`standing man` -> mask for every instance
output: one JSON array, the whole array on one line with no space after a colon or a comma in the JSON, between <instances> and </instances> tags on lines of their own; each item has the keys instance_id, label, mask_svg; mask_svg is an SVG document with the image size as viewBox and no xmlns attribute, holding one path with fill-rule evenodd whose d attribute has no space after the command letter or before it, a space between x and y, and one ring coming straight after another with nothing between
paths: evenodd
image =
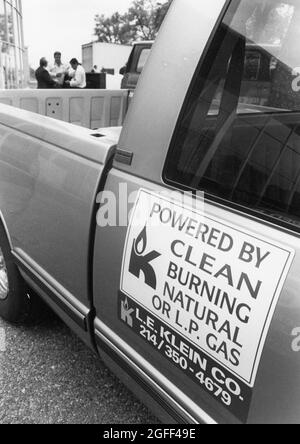
<instances>
[{"instance_id":1,"label":"standing man","mask_svg":"<svg viewBox=\"0 0 300 444\"><path fill-rule=\"evenodd\" d=\"M86 74L84 69L81 64L79 64L78 60L74 57L70 62L70 64L74 72L72 73L72 77L73 77L70 81L66 81L66 83L70 85L71 88L84 89L86 86Z\"/></svg>"},{"instance_id":2,"label":"standing man","mask_svg":"<svg viewBox=\"0 0 300 444\"><path fill-rule=\"evenodd\" d=\"M52 78L57 81L57 83L59 87L63 87L66 74L68 73L69 67L69 66L62 63L61 58L62 54L58 51L57 50L54 54L54 64L50 69L49 71Z\"/></svg>"},{"instance_id":3,"label":"standing man","mask_svg":"<svg viewBox=\"0 0 300 444\"><path fill-rule=\"evenodd\" d=\"M48 63L47 59L44 57L40 59L40 67L36 70L35 74L38 84L38 89L52 89L56 87L57 86L57 82L51 77L48 70L47 69Z\"/></svg>"}]
</instances>

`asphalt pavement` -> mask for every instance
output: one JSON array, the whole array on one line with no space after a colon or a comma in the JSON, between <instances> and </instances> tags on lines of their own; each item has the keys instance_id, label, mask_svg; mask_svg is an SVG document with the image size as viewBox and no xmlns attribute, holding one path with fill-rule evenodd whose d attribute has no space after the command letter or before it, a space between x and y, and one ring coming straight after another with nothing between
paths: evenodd
<instances>
[{"instance_id":1,"label":"asphalt pavement","mask_svg":"<svg viewBox=\"0 0 300 444\"><path fill-rule=\"evenodd\" d=\"M15 327L0 320L0 424L157 424L158 420L128 391L96 356L58 319L54 316L39 325Z\"/></svg>"}]
</instances>

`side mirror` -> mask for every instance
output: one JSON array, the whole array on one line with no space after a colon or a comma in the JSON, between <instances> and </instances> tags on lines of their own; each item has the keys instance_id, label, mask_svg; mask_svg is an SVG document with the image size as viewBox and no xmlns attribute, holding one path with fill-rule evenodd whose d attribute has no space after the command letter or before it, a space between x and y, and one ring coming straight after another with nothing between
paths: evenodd
<instances>
[{"instance_id":1,"label":"side mirror","mask_svg":"<svg viewBox=\"0 0 300 444\"><path fill-rule=\"evenodd\" d=\"M125 75L127 67L126 65L122 67L119 72L120 75Z\"/></svg>"}]
</instances>

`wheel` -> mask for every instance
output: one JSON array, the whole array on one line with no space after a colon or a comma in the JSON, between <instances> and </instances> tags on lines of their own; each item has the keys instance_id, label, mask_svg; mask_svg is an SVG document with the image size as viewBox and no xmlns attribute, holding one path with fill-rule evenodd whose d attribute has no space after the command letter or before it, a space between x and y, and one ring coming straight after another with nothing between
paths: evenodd
<instances>
[{"instance_id":1,"label":"wheel","mask_svg":"<svg viewBox=\"0 0 300 444\"><path fill-rule=\"evenodd\" d=\"M45 310L45 306L38 296L33 293L28 287L24 281L17 267L14 263L6 233L0 221L0 317L11 323L19 324L20 323L33 321L41 313Z\"/></svg>"}]
</instances>

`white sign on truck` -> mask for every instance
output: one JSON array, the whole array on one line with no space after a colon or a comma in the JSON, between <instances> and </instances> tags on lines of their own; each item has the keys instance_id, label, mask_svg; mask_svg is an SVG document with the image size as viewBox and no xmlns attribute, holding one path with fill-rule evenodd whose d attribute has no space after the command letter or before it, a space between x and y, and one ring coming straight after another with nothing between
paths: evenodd
<instances>
[{"instance_id":1,"label":"white sign on truck","mask_svg":"<svg viewBox=\"0 0 300 444\"><path fill-rule=\"evenodd\" d=\"M222 221L216 220L190 208L178 204L158 195L141 190L137 198L126 240L121 279L121 292L162 322L166 329L170 328L178 333L183 340L199 349L250 387L254 387L257 372L266 338L275 309L294 256L294 251Z\"/></svg>"}]
</instances>

